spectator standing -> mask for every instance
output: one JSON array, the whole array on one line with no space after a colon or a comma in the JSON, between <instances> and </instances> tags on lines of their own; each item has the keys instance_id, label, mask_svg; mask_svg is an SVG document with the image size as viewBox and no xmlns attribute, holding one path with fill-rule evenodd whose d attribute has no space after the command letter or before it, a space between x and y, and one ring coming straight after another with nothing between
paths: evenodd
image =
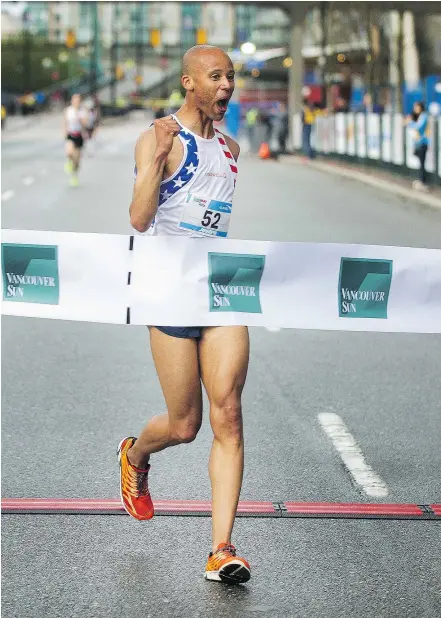
<instances>
[{"instance_id":1,"label":"spectator standing","mask_svg":"<svg viewBox=\"0 0 441 618\"><path fill-rule=\"evenodd\" d=\"M428 191L427 180L427 173L425 167L426 156L430 141L429 140L429 135L428 116L426 112L424 103L420 102L416 102L413 106L413 111L411 115L407 120L407 124L412 130L412 135L414 147L414 154L419 159L420 165L420 179L413 182L413 189Z\"/></svg>"}]
</instances>

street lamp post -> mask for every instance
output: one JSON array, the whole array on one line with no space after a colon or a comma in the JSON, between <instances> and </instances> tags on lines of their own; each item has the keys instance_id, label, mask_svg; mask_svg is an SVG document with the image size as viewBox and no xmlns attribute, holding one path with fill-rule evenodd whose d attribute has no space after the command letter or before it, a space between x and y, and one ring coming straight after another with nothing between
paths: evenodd
<instances>
[{"instance_id":1,"label":"street lamp post","mask_svg":"<svg viewBox=\"0 0 441 618\"><path fill-rule=\"evenodd\" d=\"M25 93L31 90L31 43L29 29L29 10L25 9L22 16L23 24L22 22L23 28L23 92Z\"/></svg>"},{"instance_id":2,"label":"street lamp post","mask_svg":"<svg viewBox=\"0 0 441 618\"><path fill-rule=\"evenodd\" d=\"M90 77L90 87L91 93L95 93L97 88L97 76L99 60L99 50L100 42L99 33L98 10L98 6L96 1L90 3L90 6L92 14L92 57Z\"/></svg>"},{"instance_id":3,"label":"street lamp post","mask_svg":"<svg viewBox=\"0 0 441 618\"><path fill-rule=\"evenodd\" d=\"M327 77L327 39L328 32L327 11L326 2L322 1L320 5L320 12L321 30L322 34L321 39L321 55L319 59L321 90L321 103L323 107L327 107L327 85L326 81Z\"/></svg>"},{"instance_id":4,"label":"street lamp post","mask_svg":"<svg viewBox=\"0 0 441 618\"><path fill-rule=\"evenodd\" d=\"M117 65L118 43L118 32L117 19L114 17L118 17L119 11L119 2L114 2L112 6L112 10L111 17L112 21L111 25L112 31L112 41L110 53L111 53L111 76L112 76L110 89L111 95L111 100L112 104L115 104L117 96Z\"/></svg>"},{"instance_id":5,"label":"street lamp post","mask_svg":"<svg viewBox=\"0 0 441 618\"><path fill-rule=\"evenodd\" d=\"M135 38L136 51L135 55L136 63L136 96L139 97L140 91L140 86L142 82L142 76L143 50L142 45L143 47L142 39L143 41L143 13L144 3L139 2L137 6L136 21Z\"/></svg>"}]
</instances>

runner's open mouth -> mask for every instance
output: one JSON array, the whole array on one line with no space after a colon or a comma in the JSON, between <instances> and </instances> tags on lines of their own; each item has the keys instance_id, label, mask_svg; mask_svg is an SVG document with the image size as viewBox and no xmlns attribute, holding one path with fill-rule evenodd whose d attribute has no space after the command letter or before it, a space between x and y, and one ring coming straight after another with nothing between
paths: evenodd
<instances>
[{"instance_id":1,"label":"runner's open mouth","mask_svg":"<svg viewBox=\"0 0 441 618\"><path fill-rule=\"evenodd\" d=\"M225 98L218 100L217 103L216 103L219 110L219 111L224 112L226 111L228 106L229 100L229 98Z\"/></svg>"}]
</instances>

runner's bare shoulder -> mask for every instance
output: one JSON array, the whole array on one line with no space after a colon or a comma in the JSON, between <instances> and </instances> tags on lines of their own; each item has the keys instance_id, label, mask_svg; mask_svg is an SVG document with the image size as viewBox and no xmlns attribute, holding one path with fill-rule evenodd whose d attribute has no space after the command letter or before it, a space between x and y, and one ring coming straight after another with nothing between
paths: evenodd
<instances>
[{"instance_id":1,"label":"runner's bare shoulder","mask_svg":"<svg viewBox=\"0 0 441 618\"><path fill-rule=\"evenodd\" d=\"M240 147L238 143L230 137L222 133L222 135L224 138L231 153L236 161L238 160L240 152Z\"/></svg>"}]
</instances>

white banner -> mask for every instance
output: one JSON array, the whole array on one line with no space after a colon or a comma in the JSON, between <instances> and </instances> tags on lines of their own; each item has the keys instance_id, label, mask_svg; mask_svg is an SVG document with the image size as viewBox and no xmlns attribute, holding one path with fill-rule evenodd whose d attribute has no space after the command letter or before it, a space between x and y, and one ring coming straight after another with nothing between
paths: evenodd
<instances>
[{"instance_id":1,"label":"white banner","mask_svg":"<svg viewBox=\"0 0 441 618\"><path fill-rule=\"evenodd\" d=\"M356 145L355 130L356 132L355 123L355 115L352 113L348 113L347 116L347 154L351 156L356 156Z\"/></svg>"},{"instance_id":2,"label":"white banner","mask_svg":"<svg viewBox=\"0 0 441 618\"><path fill-rule=\"evenodd\" d=\"M336 152L340 154L346 154L346 133L345 114L341 113L337 113L335 116L335 138Z\"/></svg>"},{"instance_id":3,"label":"white banner","mask_svg":"<svg viewBox=\"0 0 441 618\"><path fill-rule=\"evenodd\" d=\"M419 160L414 154L414 148L411 129L405 127L402 114L390 114L338 113L317 118L313 132L313 145L318 152L345 154L363 159L367 157L371 159L391 162L398 166L404 165L415 170L419 169ZM426 170L431 173L435 173L438 163L438 175L441 176L441 118L429 117L429 145L426 158ZM294 115L294 149L301 149L301 115ZM438 140L438 149L435 148Z\"/></svg>"},{"instance_id":4,"label":"white banner","mask_svg":"<svg viewBox=\"0 0 441 618\"><path fill-rule=\"evenodd\" d=\"M131 255L128 236L116 235L36 231L2 230L2 288L3 294L2 313L12 315L121 324L125 323L127 307L127 280Z\"/></svg>"},{"instance_id":5,"label":"white banner","mask_svg":"<svg viewBox=\"0 0 441 618\"><path fill-rule=\"evenodd\" d=\"M382 148L381 157L383 161L387 162L391 162L392 150L392 119L391 114L385 113L387 114L382 115L381 123L382 139Z\"/></svg>"},{"instance_id":6,"label":"white banner","mask_svg":"<svg viewBox=\"0 0 441 618\"><path fill-rule=\"evenodd\" d=\"M356 113L355 118L356 132L357 156L363 158L367 156L366 147L366 115L363 113Z\"/></svg>"},{"instance_id":7,"label":"white banner","mask_svg":"<svg viewBox=\"0 0 441 618\"><path fill-rule=\"evenodd\" d=\"M292 128L293 134L292 138L293 144L295 149L301 149L303 145L302 144L302 119L301 114L294 114L293 117Z\"/></svg>"},{"instance_id":8,"label":"white banner","mask_svg":"<svg viewBox=\"0 0 441 618\"><path fill-rule=\"evenodd\" d=\"M324 144L325 126L327 119L319 116L316 120L313 131L314 137L314 147L317 152L325 152Z\"/></svg>"},{"instance_id":9,"label":"white banner","mask_svg":"<svg viewBox=\"0 0 441 618\"><path fill-rule=\"evenodd\" d=\"M126 236L4 230L2 241L2 313L10 315L124 324L181 326L240 325L306 329L430 333L441 333L441 250L338 244L290 243L205 238Z\"/></svg>"},{"instance_id":10,"label":"white banner","mask_svg":"<svg viewBox=\"0 0 441 618\"><path fill-rule=\"evenodd\" d=\"M436 128L435 119L431 115L428 120L429 136L429 144L427 153L426 158L425 167L428 172L433 173L436 171L436 165L435 142L435 136Z\"/></svg>"},{"instance_id":11,"label":"white banner","mask_svg":"<svg viewBox=\"0 0 441 618\"><path fill-rule=\"evenodd\" d=\"M367 154L369 158L378 160L381 158L380 137L381 133L380 124L380 114L369 113L366 118L367 122L367 132L368 150Z\"/></svg>"},{"instance_id":12,"label":"white banner","mask_svg":"<svg viewBox=\"0 0 441 618\"><path fill-rule=\"evenodd\" d=\"M393 117L393 143L392 162L397 165L402 165L404 162L404 131L403 118L401 114L395 114Z\"/></svg>"},{"instance_id":13,"label":"white banner","mask_svg":"<svg viewBox=\"0 0 441 618\"><path fill-rule=\"evenodd\" d=\"M336 136L335 117L330 115L327 119L328 133L328 150L332 153L336 151Z\"/></svg>"}]
</instances>

